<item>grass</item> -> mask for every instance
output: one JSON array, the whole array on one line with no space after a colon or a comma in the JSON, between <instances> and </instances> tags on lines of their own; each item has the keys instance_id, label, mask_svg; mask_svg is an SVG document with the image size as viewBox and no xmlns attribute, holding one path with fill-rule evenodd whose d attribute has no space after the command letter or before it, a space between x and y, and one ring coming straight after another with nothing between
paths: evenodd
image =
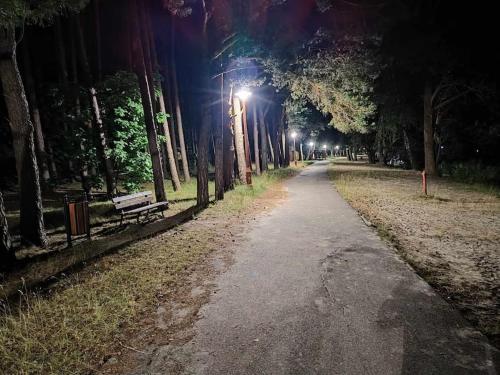
<instances>
[{"instance_id":1,"label":"grass","mask_svg":"<svg viewBox=\"0 0 500 375\"><path fill-rule=\"evenodd\" d=\"M228 229L213 226L202 225L197 222L176 233L166 233L154 238L138 242L115 254L107 256L90 264L83 271L71 275L58 283L49 294L24 293L18 305L4 305L0 319L0 374L84 374L94 371L105 358L123 349L122 345L123 335L139 329L135 323L143 316L151 312L156 304L181 280L182 274L212 251L222 245L221 232ZM212 205L200 215L214 217L229 223L234 215L247 209L253 201L274 184L296 173L293 169L268 171L265 175L253 178L253 187L239 185L232 191L227 193L224 201ZM194 199L196 192L194 183L176 194L179 199Z\"/></svg>"}]
</instances>

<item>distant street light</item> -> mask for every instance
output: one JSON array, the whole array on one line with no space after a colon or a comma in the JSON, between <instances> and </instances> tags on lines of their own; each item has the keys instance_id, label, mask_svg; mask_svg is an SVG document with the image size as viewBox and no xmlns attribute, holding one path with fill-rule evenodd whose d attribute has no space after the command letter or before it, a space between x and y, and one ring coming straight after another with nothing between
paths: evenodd
<instances>
[{"instance_id":1,"label":"distant street light","mask_svg":"<svg viewBox=\"0 0 500 375\"><path fill-rule=\"evenodd\" d=\"M326 160L328 155L327 150L327 146L325 143L322 147L324 151L325 155L325 158Z\"/></svg>"},{"instance_id":2,"label":"distant street light","mask_svg":"<svg viewBox=\"0 0 500 375\"><path fill-rule=\"evenodd\" d=\"M294 130L291 135L293 140L293 159L295 166L297 166L296 153L296 140L297 134Z\"/></svg>"}]
</instances>

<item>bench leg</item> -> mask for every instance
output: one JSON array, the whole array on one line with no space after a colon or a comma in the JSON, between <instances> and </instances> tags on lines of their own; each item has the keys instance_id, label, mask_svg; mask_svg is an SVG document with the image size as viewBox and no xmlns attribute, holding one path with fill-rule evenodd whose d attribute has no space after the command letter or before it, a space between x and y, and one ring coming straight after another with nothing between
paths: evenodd
<instances>
[{"instance_id":1,"label":"bench leg","mask_svg":"<svg viewBox=\"0 0 500 375\"><path fill-rule=\"evenodd\" d=\"M120 222L119 226L122 226L123 222L123 218L124 216L122 212L121 214Z\"/></svg>"},{"instance_id":2,"label":"bench leg","mask_svg":"<svg viewBox=\"0 0 500 375\"><path fill-rule=\"evenodd\" d=\"M139 224L140 220L140 213L138 213L137 216L137 224Z\"/></svg>"}]
</instances>

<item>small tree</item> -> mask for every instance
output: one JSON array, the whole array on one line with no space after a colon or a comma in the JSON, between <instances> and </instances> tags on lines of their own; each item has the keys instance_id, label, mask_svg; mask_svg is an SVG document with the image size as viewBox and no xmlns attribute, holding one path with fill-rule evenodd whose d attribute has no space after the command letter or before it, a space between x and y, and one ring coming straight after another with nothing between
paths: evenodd
<instances>
[{"instance_id":1,"label":"small tree","mask_svg":"<svg viewBox=\"0 0 500 375\"><path fill-rule=\"evenodd\" d=\"M148 141L144 123L144 113L136 76L127 72L118 72L102 82L101 95L103 120L109 133L111 143L110 156L114 163L117 182L122 179L124 188L129 192L137 191L142 183L152 181L152 168L151 159L147 151Z\"/></svg>"}]
</instances>

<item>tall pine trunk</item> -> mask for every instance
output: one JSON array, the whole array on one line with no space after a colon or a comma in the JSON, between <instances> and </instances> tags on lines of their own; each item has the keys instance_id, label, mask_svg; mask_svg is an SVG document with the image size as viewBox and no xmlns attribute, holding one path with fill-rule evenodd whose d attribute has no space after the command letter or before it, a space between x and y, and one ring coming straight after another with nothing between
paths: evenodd
<instances>
[{"instance_id":1,"label":"tall pine trunk","mask_svg":"<svg viewBox=\"0 0 500 375\"><path fill-rule=\"evenodd\" d=\"M96 147L97 151L105 177L106 187L108 196L112 196L115 190L114 181L114 175L112 162L109 156L108 147L109 149L108 142L104 126L102 120L97 96L97 92L93 85L92 75L91 73L84 36L83 29L78 15L74 17L75 25L75 30L77 34L77 39L78 47L82 69L91 107L92 119L92 126L96 140Z\"/></svg>"},{"instance_id":2,"label":"tall pine trunk","mask_svg":"<svg viewBox=\"0 0 500 375\"><path fill-rule=\"evenodd\" d=\"M148 145L152 163L153 173L153 178L156 200L157 202L166 201L166 195L164 187L163 171L161 162L160 151L158 145L156 126L153 111L151 92L151 86L153 83L148 81L148 77L144 55L144 47L142 43L140 22L137 16L139 9L136 0L130 0L130 14L134 21L132 36L132 49L134 60L134 70L138 78L142 104L144 111L144 116L148 141Z\"/></svg>"},{"instance_id":3,"label":"tall pine trunk","mask_svg":"<svg viewBox=\"0 0 500 375\"><path fill-rule=\"evenodd\" d=\"M280 132L279 117L277 121L272 126L270 130L271 130L271 136L273 152L274 156L273 159L274 169L279 169L280 167L280 145L279 147L280 139Z\"/></svg>"},{"instance_id":4,"label":"tall pine trunk","mask_svg":"<svg viewBox=\"0 0 500 375\"><path fill-rule=\"evenodd\" d=\"M432 97L432 87L430 82L426 82L424 92L424 146L425 166L425 170L428 175L435 176L437 175L437 171L436 164L434 146L434 131L433 120Z\"/></svg>"},{"instance_id":5,"label":"tall pine trunk","mask_svg":"<svg viewBox=\"0 0 500 375\"><path fill-rule=\"evenodd\" d=\"M254 103L253 106L253 134L254 152L255 162L256 174L259 175L261 174L260 158L259 143L259 134L258 123L256 103Z\"/></svg>"},{"instance_id":6,"label":"tall pine trunk","mask_svg":"<svg viewBox=\"0 0 500 375\"><path fill-rule=\"evenodd\" d=\"M26 38L23 44L23 57L26 89L28 96L28 101L31 111L34 128L36 152L37 156L38 164L42 179L45 185L47 185L50 179L50 174L48 164L44 138L40 114L36 92L36 88L33 76L31 61L31 57L29 53L28 39Z\"/></svg>"},{"instance_id":7,"label":"tall pine trunk","mask_svg":"<svg viewBox=\"0 0 500 375\"><path fill-rule=\"evenodd\" d=\"M175 161L174 151L172 145L169 127L170 129L168 118L165 117L165 120L162 125L165 139L165 143L167 156L167 159L172 180L172 184L175 191L179 190L181 189L181 185ZM160 92L159 103L160 107L160 111L166 114L166 112L164 97L162 92Z\"/></svg>"},{"instance_id":8,"label":"tall pine trunk","mask_svg":"<svg viewBox=\"0 0 500 375\"><path fill-rule=\"evenodd\" d=\"M283 127L283 139L284 159L284 167L289 167L290 165L290 145L289 138L288 123L285 117Z\"/></svg>"},{"instance_id":9,"label":"tall pine trunk","mask_svg":"<svg viewBox=\"0 0 500 375\"><path fill-rule=\"evenodd\" d=\"M47 239L44 226L41 192L40 188L38 168L35 154L34 135L34 129L30 117L29 109L21 77L19 71L16 58L16 50L15 33L13 28L0 28L0 77L6 104L13 141L13 145L20 192L20 232L23 240L39 246L47 246Z\"/></svg>"},{"instance_id":10,"label":"tall pine trunk","mask_svg":"<svg viewBox=\"0 0 500 375\"><path fill-rule=\"evenodd\" d=\"M207 98L204 102L204 106L202 110L202 115L201 124L198 135L197 173L197 204L201 207L206 207L209 202L208 179L208 166L209 144L209 132L211 128L211 112L208 105L209 101L208 94Z\"/></svg>"},{"instance_id":11,"label":"tall pine trunk","mask_svg":"<svg viewBox=\"0 0 500 375\"><path fill-rule=\"evenodd\" d=\"M234 95L233 100L234 126L235 147L238 170L238 177L241 183L246 184L246 169L247 171L245 151L242 114L243 116L240 99Z\"/></svg>"},{"instance_id":12,"label":"tall pine trunk","mask_svg":"<svg viewBox=\"0 0 500 375\"><path fill-rule=\"evenodd\" d=\"M214 132L215 144L214 158L215 160L215 200L224 200L225 185L224 178L224 125L226 118L225 119L224 102L224 82L223 75L221 75L220 95L221 105L219 109L215 111L218 115L216 120L213 121L215 128Z\"/></svg>"},{"instance_id":13,"label":"tall pine trunk","mask_svg":"<svg viewBox=\"0 0 500 375\"><path fill-rule=\"evenodd\" d=\"M259 125L260 129L259 133L260 137L260 144L261 148L260 149L261 153L260 157L261 163L261 171L263 172L268 169L268 148L267 131L266 127L265 118L262 108L259 108Z\"/></svg>"},{"instance_id":14,"label":"tall pine trunk","mask_svg":"<svg viewBox=\"0 0 500 375\"><path fill-rule=\"evenodd\" d=\"M14 252L12 248L11 240L9 232L8 227L3 200L3 196L0 190L0 269L7 269L9 265L15 261L15 257Z\"/></svg>"},{"instance_id":15,"label":"tall pine trunk","mask_svg":"<svg viewBox=\"0 0 500 375\"><path fill-rule=\"evenodd\" d=\"M56 50L58 65L58 75L59 81L63 89L64 95L68 95L68 71L66 57L66 52L63 35L63 26L61 22L61 18L59 16L55 18L55 22L54 26L56 46ZM71 158L67 158L66 163L68 169L70 180L74 179L73 178L73 162ZM69 130L67 122L63 122L63 127L65 135L69 134Z\"/></svg>"},{"instance_id":16,"label":"tall pine trunk","mask_svg":"<svg viewBox=\"0 0 500 375\"><path fill-rule=\"evenodd\" d=\"M187 155L184 135L182 115L181 105L179 95L178 83L177 76L177 70L175 58L175 24L174 19L172 19L171 42L171 60L172 82L172 86L174 103L179 145L181 153L182 164L183 170L184 180L188 183L190 180L189 165Z\"/></svg>"},{"instance_id":17,"label":"tall pine trunk","mask_svg":"<svg viewBox=\"0 0 500 375\"><path fill-rule=\"evenodd\" d=\"M247 103L243 100L243 111L242 115L243 125L244 149L245 149L246 173L246 183L251 185L252 171L252 164L250 150L250 145L248 128L247 119Z\"/></svg>"},{"instance_id":18,"label":"tall pine trunk","mask_svg":"<svg viewBox=\"0 0 500 375\"><path fill-rule=\"evenodd\" d=\"M177 168L178 167L175 161L174 151L172 145L172 140L170 136L171 127L167 117L165 115L165 120L162 124L163 135L165 138L165 142L162 149L163 155L163 166L164 174L167 174L167 164L172 180L172 185L175 191L181 190L181 183L179 177L179 172ZM147 35L149 42L149 47L151 51L151 63L153 66L153 70L156 74L159 70L158 55L156 51L156 46L150 14L146 11L144 15ZM158 88L159 94L157 98L161 113L167 114L165 102L164 88L161 82Z\"/></svg>"}]
</instances>

